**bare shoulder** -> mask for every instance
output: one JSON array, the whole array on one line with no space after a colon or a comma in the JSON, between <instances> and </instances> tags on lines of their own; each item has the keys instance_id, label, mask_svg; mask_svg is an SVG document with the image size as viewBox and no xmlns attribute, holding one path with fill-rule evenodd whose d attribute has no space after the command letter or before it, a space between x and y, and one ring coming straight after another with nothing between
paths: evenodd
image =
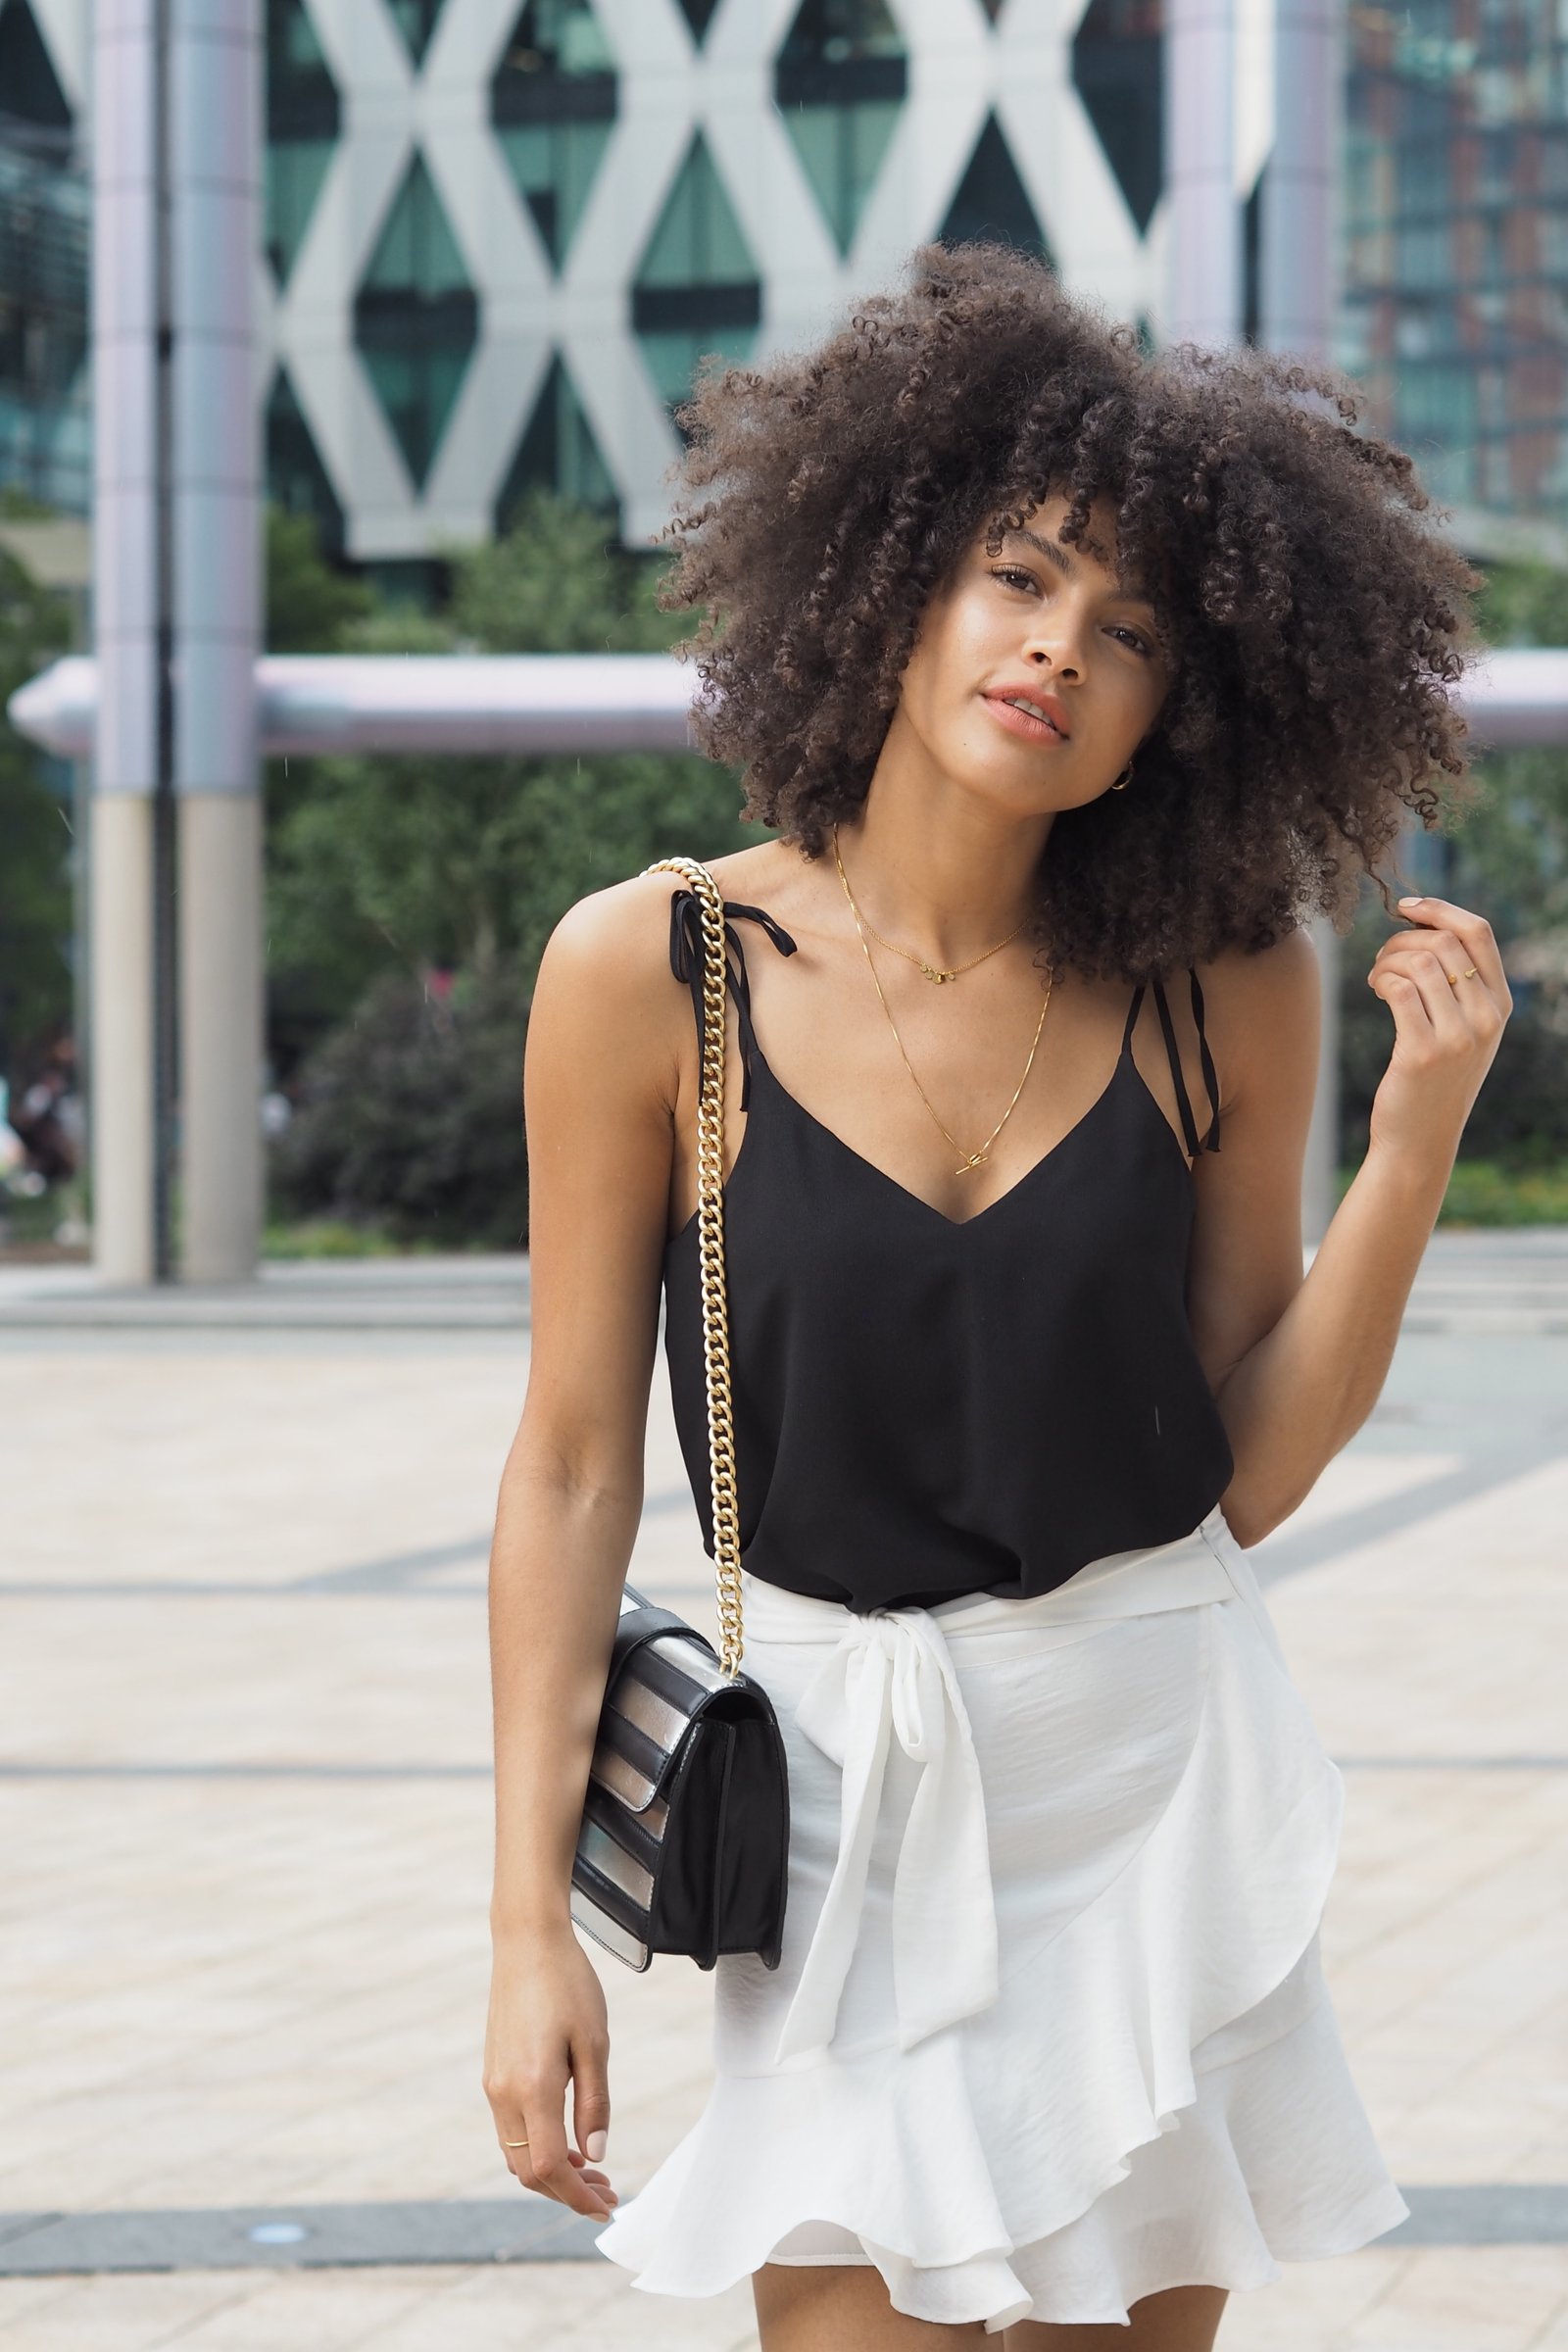
<instances>
[{"instance_id":1,"label":"bare shoulder","mask_svg":"<svg viewBox=\"0 0 1568 2352\"><path fill-rule=\"evenodd\" d=\"M675 985L670 956L670 905L684 885L678 872L642 872L580 898L567 908L551 931L539 963L530 1017L530 1040L541 1046L547 1038L569 1057L583 1053L642 1077L667 1106L675 1102L679 1071L692 1042L692 1009L686 991ZM754 887L760 859L765 877L768 844L708 862L725 899L744 899Z\"/></svg>"},{"instance_id":2,"label":"bare shoulder","mask_svg":"<svg viewBox=\"0 0 1568 2352\"><path fill-rule=\"evenodd\" d=\"M638 1000L670 975L668 947L670 899L685 886L677 871L643 872L584 896L565 910L551 933L540 964L541 978L549 965L552 981L570 980L590 987L608 999ZM773 870L767 845L706 861L726 900L742 899Z\"/></svg>"},{"instance_id":3,"label":"bare shoulder","mask_svg":"<svg viewBox=\"0 0 1568 2352\"><path fill-rule=\"evenodd\" d=\"M584 896L568 907L550 932L540 963L540 980L586 986L607 1000L634 998L645 993L662 964L666 971L669 899L681 885L677 874L639 874Z\"/></svg>"},{"instance_id":4,"label":"bare shoulder","mask_svg":"<svg viewBox=\"0 0 1568 2352\"><path fill-rule=\"evenodd\" d=\"M1314 1088L1321 1020L1321 962L1308 928L1302 923L1260 950L1230 949L1198 967L1205 1007L1204 1025L1219 1072L1222 1096L1232 1100L1256 1093L1277 1097Z\"/></svg>"},{"instance_id":5,"label":"bare shoulder","mask_svg":"<svg viewBox=\"0 0 1568 2352\"><path fill-rule=\"evenodd\" d=\"M680 1046L679 1017L685 995L672 984L668 946L670 898L680 886L678 875L636 875L574 901L554 925L541 956L530 1009L525 1074L542 1085L547 1069L579 1090L593 1074L667 1107L675 1102Z\"/></svg>"},{"instance_id":6,"label":"bare shoulder","mask_svg":"<svg viewBox=\"0 0 1568 2352\"><path fill-rule=\"evenodd\" d=\"M1205 1002L1206 1027L1222 1033L1231 1047L1249 1058L1315 1024L1320 999L1322 966L1308 928L1302 923L1261 950L1229 949L1198 967Z\"/></svg>"}]
</instances>

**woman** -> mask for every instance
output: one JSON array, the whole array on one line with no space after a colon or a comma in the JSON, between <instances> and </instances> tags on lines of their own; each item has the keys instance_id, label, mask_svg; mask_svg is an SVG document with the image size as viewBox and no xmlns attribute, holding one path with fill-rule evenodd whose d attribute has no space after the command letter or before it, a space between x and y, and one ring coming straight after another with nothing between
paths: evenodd
<instances>
[{"instance_id":1,"label":"woman","mask_svg":"<svg viewBox=\"0 0 1568 2352\"><path fill-rule=\"evenodd\" d=\"M1366 1157L1303 1281L1299 1184L1318 1055L1319 976L1302 916L1346 911L1410 808L1436 820L1435 776L1463 769L1453 704L1471 574L1420 516L1427 503L1405 457L1355 431L1349 391L1257 357L1149 359L1016 254L924 249L903 293L870 302L820 351L706 377L693 399L671 600L703 609L704 744L745 769L748 810L776 836L713 865L731 914L727 1243L749 1672L771 1690L788 1745L793 1824L783 1962L719 1960L716 2088L702 2121L624 2213L603 2168L609 2113L605 2000L568 1922L569 1867L620 1589L636 1532L662 1279L676 1420L711 1549L697 1283L693 896L666 874L639 876L572 906L544 953L527 1041L534 1349L526 1403L502 1483L492 1572L499 1835L486 2087L507 2163L520 2180L611 2225L599 2243L655 2291L709 2294L752 2274L764 2352L954 2344L1205 2352L1229 2291L1368 2241L1405 2216L1347 2070L1317 1953L1343 1791L1294 1688L1245 1553L1296 1508L1375 1403L1461 1133L1511 1003L1488 923L1444 901L1403 901L1368 977L1395 1022Z\"/></svg>"}]
</instances>

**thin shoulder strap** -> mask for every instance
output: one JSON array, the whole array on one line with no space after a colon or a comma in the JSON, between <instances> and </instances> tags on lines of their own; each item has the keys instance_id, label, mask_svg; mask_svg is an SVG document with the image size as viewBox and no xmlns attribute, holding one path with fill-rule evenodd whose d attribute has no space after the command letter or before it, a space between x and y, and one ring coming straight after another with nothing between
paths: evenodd
<instances>
[{"instance_id":1,"label":"thin shoulder strap","mask_svg":"<svg viewBox=\"0 0 1568 2352\"><path fill-rule=\"evenodd\" d=\"M727 950L733 951L733 961L727 961L727 981L737 1005L743 1064L742 1110L749 1109L753 1056L758 1045L752 1022L749 980L743 949L733 917L760 922L779 952L789 956L797 952L797 943L763 908L735 902L725 902L725 933ZM690 987L696 1019L700 1055L705 1048L704 1004L705 966L701 902L695 890L688 887L673 892L670 903L669 959L673 976Z\"/></svg>"},{"instance_id":2,"label":"thin shoulder strap","mask_svg":"<svg viewBox=\"0 0 1568 2352\"><path fill-rule=\"evenodd\" d=\"M1189 1156L1196 1158L1201 1148L1184 1078L1172 1018L1162 983L1157 975L1152 978L1152 988L1165 1044Z\"/></svg>"},{"instance_id":3,"label":"thin shoulder strap","mask_svg":"<svg viewBox=\"0 0 1568 2352\"><path fill-rule=\"evenodd\" d=\"M1157 976L1153 986L1190 1156L1201 1150L1219 1151L1220 1100L1214 1063L1204 1030L1204 1004L1196 969L1189 967L1194 1017L1199 1041L1201 1065L1211 1112L1208 1133L1200 1145L1182 1071L1167 1002ZM1123 1056L1130 1054L1135 1026L1145 994L1145 983L1139 982L1134 989L1127 1015L1122 1046Z\"/></svg>"},{"instance_id":4,"label":"thin shoulder strap","mask_svg":"<svg viewBox=\"0 0 1568 2352\"><path fill-rule=\"evenodd\" d=\"M1196 968L1190 967L1192 1005L1199 1042L1201 1065L1211 1112L1209 1128L1203 1147L1206 1151L1219 1152L1220 1100L1215 1067L1204 1030L1204 1003Z\"/></svg>"}]
</instances>

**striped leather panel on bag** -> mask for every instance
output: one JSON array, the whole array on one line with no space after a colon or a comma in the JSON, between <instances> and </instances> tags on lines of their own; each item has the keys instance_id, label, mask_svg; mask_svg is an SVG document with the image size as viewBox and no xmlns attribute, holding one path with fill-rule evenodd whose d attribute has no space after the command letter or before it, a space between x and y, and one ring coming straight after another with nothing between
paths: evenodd
<instances>
[{"instance_id":1,"label":"striped leather panel on bag","mask_svg":"<svg viewBox=\"0 0 1568 2352\"><path fill-rule=\"evenodd\" d=\"M593 1757L571 1897L572 1915L585 1932L634 1968L647 1966L647 1933L661 1843L667 1822L667 1805L658 1791L694 1714L709 1693L725 1687L721 1669L696 1642L669 1633L641 1643L609 1696ZM621 1598L622 1613L641 1604L642 1596L628 1586Z\"/></svg>"},{"instance_id":2,"label":"striped leather panel on bag","mask_svg":"<svg viewBox=\"0 0 1568 2352\"><path fill-rule=\"evenodd\" d=\"M673 1634L660 1635L641 1644L610 1694L591 1767L592 1776L634 1811L643 1811L653 1800L691 1719L707 1695L726 1687L719 1664L694 1642ZM640 1604L641 1595L622 1595L622 1614Z\"/></svg>"}]
</instances>

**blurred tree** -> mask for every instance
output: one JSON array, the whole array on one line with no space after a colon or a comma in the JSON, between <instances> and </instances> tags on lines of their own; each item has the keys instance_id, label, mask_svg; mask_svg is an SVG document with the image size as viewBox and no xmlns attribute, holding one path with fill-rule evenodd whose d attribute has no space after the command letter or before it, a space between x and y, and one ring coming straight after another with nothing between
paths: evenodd
<instances>
[{"instance_id":1,"label":"blurred tree","mask_svg":"<svg viewBox=\"0 0 1568 2352\"><path fill-rule=\"evenodd\" d=\"M1466 891L1477 900L1504 943L1568 921L1568 755L1554 748L1507 753L1484 759L1479 769L1487 794L1453 833L1449 865L1454 894L1464 903ZM1568 646L1568 575L1538 563L1499 564L1488 574L1481 601L1481 623L1490 643L1511 646Z\"/></svg>"},{"instance_id":2,"label":"blurred tree","mask_svg":"<svg viewBox=\"0 0 1568 2352\"><path fill-rule=\"evenodd\" d=\"M1482 634L1489 643L1501 646L1568 646L1568 573L1535 560L1499 562L1486 571L1478 603L1478 617Z\"/></svg>"},{"instance_id":3,"label":"blurred tree","mask_svg":"<svg viewBox=\"0 0 1568 2352\"><path fill-rule=\"evenodd\" d=\"M498 957L512 958L528 986L549 930L574 899L626 875L669 848L709 857L745 844L733 779L691 755L548 758L348 759L316 761L273 813L270 850L270 960L275 973L309 975L323 1021L342 1018L374 973L393 960L407 970L483 968ZM438 618L405 610L376 614L349 629L349 642L365 651L582 652L659 650L679 631L656 604L657 565L605 542L603 517L541 494L526 503L508 536L455 557L452 603Z\"/></svg>"},{"instance_id":4,"label":"blurred tree","mask_svg":"<svg viewBox=\"0 0 1568 2352\"><path fill-rule=\"evenodd\" d=\"M1506 956L1518 942L1568 926L1568 754L1545 748L1482 757L1477 769L1483 792L1472 807L1447 820L1439 893L1487 915ZM1516 1009L1465 1130L1462 1158L1494 1157L1504 1165L1527 1166L1568 1158L1568 1042L1548 992L1515 982ZM1367 970L1392 926L1369 891L1343 960L1344 1109L1345 1157L1357 1159L1365 1148L1371 1100L1387 1063L1393 1036L1392 1015L1366 986ZM1568 575L1537 563L1506 563L1488 572L1479 603L1480 624L1489 642L1500 645L1568 645Z\"/></svg>"},{"instance_id":5,"label":"blurred tree","mask_svg":"<svg viewBox=\"0 0 1568 2352\"><path fill-rule=\"evenodd\" d=\"M63 770L21 737L3 716L10 694L69 646L70 614L64 598L39 586L15 557L0 549L0 1072L15 1084L24 1081L49 1039L68 1028L72 1017L71 811L59 789ZM5 512L24 519L19 501L7 499Z\"/></svg>"},{"instance_id":6,"label":"blurred tree","mask_svg":"<svg viewBox=\"0 0 1568 2352\"><path fill-rule=\"evenodd\" d=\"M300 1109L273 1149L272 1175L276 1197L294 1214L371 1224L397 1242L515 1249L526 1236L526 1164L520 1117L519 1079L527 1021L513 969L499 963L435 986L400 970L385 970L369 985L351 1018L334 1030L310 1060Z\"/></svg>"},{"instance_id":7,"label":"blurred tree","mask_svg":"<svg viewBox=\"0 0 1568 2352\"><path fill-rule=\"evenodd\" d=\"M334 566L323 556L317 518L270 504L267 512L265 643L270 653L325 654L347 650L354 629L368 625L376 610L376 598L361 578ZM335 1013L352 1004L366 973L355 963L347 985L328 992L324 1005L319 980L308 957L303 965L278 960L270 935L268 942L268 1031L273 1060L285 1068L298 1058L302 1043L318 1037ZM270 845L292 811L308 799L313 787L313 762L297 759L268 760L264 780Z\"/></svg>"},{"instance_id":8,"label":"blurred tree","mask_svg":"<svg viewBox=\"0 0 1568 2352\"><path fill-rule=\"evenodd\" d=\"M740 824L735 780L693 755L420 760L370 758L299 762L274 803L269 849L269 917L275 1063L301 1103L293 1134L274 1158L280 1207L384 1218L407 1239L421 1216L431 1237L453 1230L444 1200L469 1203L452 1215L471 1238L518 1240L523 1206L519 1079L526 1007L544 940L568 905L671 850L715 857L758 837ZM540 493L527 500L504 538L453 556L452 598L440 615L382 611L350 625L347 641L362 651L633 652L668 647L681 624L657 607L659 562L607 543L605 517ZM362 1089L347 1076L357 1054L387 1032L401 1036L427 1111L402 1099L403 1146L382 1119L371 1151ZM479 1197L492 1202L488 1220L463 1186L396 1173L405 1149L428 1171L470 1164L490 1171ZM516 1162L504 1182L494 1164L498 1118ZM464 1045L461 1079L441 1020ZM281 1032L277 1011L292 1006L292 1033ZM308 1003L315 1034L298 1013Z\"/></svg>"},{"instance_id":9,"label":"blurred tree","mask_svg":"<svg viewBox=\"0 0 1568 2352\"><path fill-rule=\"evenodd\" d=\"M374 599L361 578L330 565L322 557L317 520L308 514L292 514L274 505L268 508L266 534L266 598L265 640L269 651L306 654L341 651L352 627L369 616Z\"/></svg>"}]
</instances>

